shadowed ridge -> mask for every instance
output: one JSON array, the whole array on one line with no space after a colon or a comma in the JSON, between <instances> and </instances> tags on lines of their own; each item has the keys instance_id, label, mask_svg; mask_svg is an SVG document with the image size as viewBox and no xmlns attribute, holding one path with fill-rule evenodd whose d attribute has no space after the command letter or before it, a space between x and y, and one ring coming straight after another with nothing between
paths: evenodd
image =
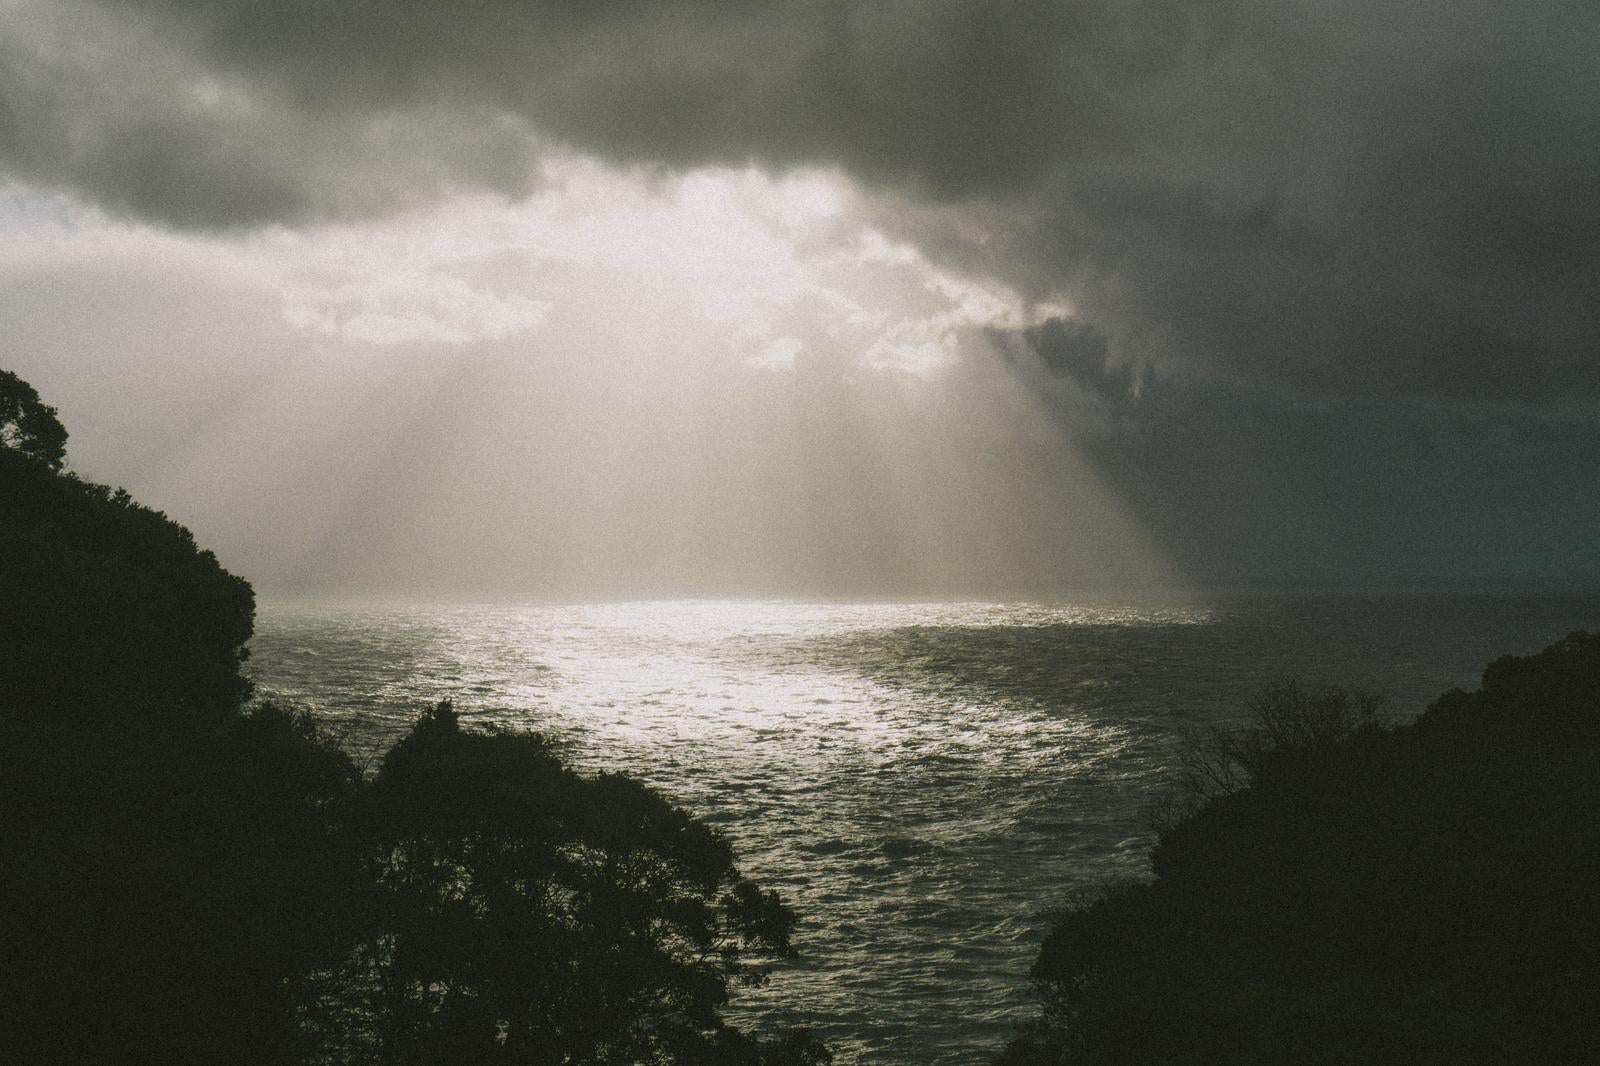
<instances>
[{"instance_id":1,"label":"shadowed ridge","mask_svg":"<svg viewBox=\"0 0 1600 1066\"><path fill-rule=\"evenodd\" d=\"M0 970L0 1044L15 1061L297 1062L309 1050L295 1024L297 984L342 953L355 868L342 827L359 782L352 767L307 718L266 705L245 707L251 686L240 670L254 621L250 584L224 570L183 527L118 491L59 472L61 454L44 454L13 433L0 448L0 809L6 813L0 840L0 933L7 962Z\"/></svg>"},{"instance_id":2,"label":"shadowed ridge","mask_svg":"<svg viewBox=\"0 0 1600 1066\"><path fill-rule=\"evenodd\" d=\"M138 505L124 492L63 475L23 452L0 447L0 628L8 653L0 658L0 702L11 714L65 716L81 720L106 714L217 715L235 712L251 689L240 668L253 627L254 597L249 583L225 571L210 552L199 549L189 531L160 513Z\"/></svg>"},{"instance_id":3,"label":"shadowed ridge","mask_svg":"<svg viewBox=\"0 0 1600 1066\"><path fill-rule=\"evenodd\" d=\"M1350 710L1352 694L1281 689L1258 702L1256 727L1203 740L1192 756L1191 799L1160 827L1151 882L1120 887L1075 906L1057 919L1031 972L1042 1012L995 1061L1003 1064L1197 1063L1480 1063L1581 1061L1600 1038L1591 996L1600 979L1600 743L1600 634L1577 633L1533 656L1501 658L1486 669L1480 691L1446 693L1411 726L1386 728Z\"/></svg>"},{"instance_id":4,"label":"shadowed ridge","mask_svg":"<svg viewBox=\"0 0 1600 1066\"><path fill-rule=\"evenodd\" d=\"M820 1066L829 1052L802 1032L763 1041L722 1021L731 984L760 981L759 959L787 956L795 917L774 895L740 878L726 840L643 785L623 776L579 777L537 735L463 730L448 703L423 716L368 782L308 716L247 700L251 687L240 670L253 621L253 591L197 547L188 531L118 491L81 481L0 437L0 813L0 1046L8 1060L33 1064L142 1061L199 1064L653 1063L716 1066Z\"/></svg>"}]
</instances>

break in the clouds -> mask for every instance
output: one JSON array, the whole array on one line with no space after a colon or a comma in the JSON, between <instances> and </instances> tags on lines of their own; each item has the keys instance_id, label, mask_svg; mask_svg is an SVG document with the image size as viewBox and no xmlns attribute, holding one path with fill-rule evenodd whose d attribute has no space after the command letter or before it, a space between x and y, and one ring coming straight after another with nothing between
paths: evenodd
<instances>
[{"instance_id":1,"label":"break in the clouds","mask_svg":"<svg viewBox=\"0 0 1600 1066\"><path fill-rule=\"evenodd\" d=\"M170 509L266 589L364 588L611 591L1041 592L1094 585L1372 579L1547 581L1596 574L1593 478L1600 404L1600 7L1561 0L925 2L690 2L0 0L0 328L6 361L63 408L78 468Z\"/></svg>"},{"instance_id":2,"label":"break in the clouds","mask_svg":"<svg viewBox=\"0 0 1600 1066\"><path fill-rule=\"evenodd\" d=\"M868 226L850 184L827 172L773 179L754 170L704 171L649 183L586 161L544 166L538 191L518 204L472 196L384 219L220 235L159 229L27 194L0 197L0 308L9 362L57 405L72 431L72 466L182 517L220 557L267 592L605 595L1022 593L1177 581L1071 444L1049 403L986 346L1053 313L1001 285L956 276Z\"/></svg>"},{"instance_id":3,"label":"break in the clouds","mask_svg":"<svg viewBox=\"0 0 1600 1066\"><path fill-rule=\"evenodd\" d=\"M0 159L11 175L168 225L210 228L345 219L411 207L465 188L523 196L539 182L541 153L578 151L627 165L683 170L710 164L837 167L880 195L883 225L965 271L997 275L1035 299L1066 299L1109 344L1113 362L1176 365L1322 391L1548 407L1600 399L1600 204L1593 178L1600 170L1600 8L1574 0L1284 3L1273 0L1070 0L1058 3L585 3L175 0L8 0L0 10Z\"/></svg>"}]
</instances>

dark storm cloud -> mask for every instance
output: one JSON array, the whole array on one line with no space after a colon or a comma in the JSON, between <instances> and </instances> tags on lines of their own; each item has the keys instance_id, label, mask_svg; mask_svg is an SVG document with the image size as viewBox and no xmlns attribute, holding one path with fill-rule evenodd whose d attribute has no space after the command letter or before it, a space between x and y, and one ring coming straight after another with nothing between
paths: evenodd
<instances>
[{"instance_id":1,"label":"dark storm cloud","mask_svg":"<svg viewBox=\"0 0 1600 1066\"><path fill-rule=\"evenodd\" d=\"M150 0L140 4L167 34L192 41L210 64L280 88L300 107L320 111L402 111L443 100L526 115L548 134L616 160L678 166L757 159L774 165L837 162L868 179L899 179L941 195L990 192L1015 186L1048 163L1054 145L1091 134L1102 109L1093 71L1065 51L1096 16L1088 5L987 5L964 2L792 3L781 0L722 0L665 5L634 0L528 3L512 0L392 3L387 0L182 3Z\"/></svg>"},{"instance_id":2,"label":"dark storm cloud","mask_svg":"<svg viewBox=\"0 0 1600 1066\"><path fill-rule=\"evenodd\" d=\"M1113 363L1110 359L1108 338L1092 326L1075 320L1052 317L1038 326L1023 331L1023 338L1031 350L1051 373L1068 376L1112 408L1124 407L1135 399L1135 375L1133 365L1126 363Z\"/></svg>"},{"instance_id":3,"label":"dark storm cloud","mask_svg":"<svg viewBox=\"0 0 1600 1066\"><path fill-rule=\"evenodd\" d=\"M257 77L198 50L196 30L134 4L102 5L71 0L25 1L0 10L0 174L44 186L64 186L108 209L181 227L213 229L369 215L426 202L462 186L517 194L531 187L534 165L532 146L519 116L472 100L415 98L402 106L399 101L358 100L336 90L319 100L289 80Z\"/></svg>"},{"instance_id":4,"label":"dark storm cloud","mask_svg":"<svg viewBox=\"0 0 1600 1066\"><path fill-rule=\"evenodd\" d=\"M681 167L706 163L835 164L887 193L899 226L959 266L999 273L1041 297L1066 292L1084 319L1106 334L1114 364L1175 362L1316 390L1533 405L1600 400L1600 195L1600 7L1570 0L1284 3L1279 0L1077 0L1061 3L533 3L481 0L75 3L16 5L7 18L48 22L56 36L28 27L5 44L0 159L15 173L164 221L207 226L381 211L456 186L521 189L532 157L526 132L625 163Z\"/></svg>"}]
</instances>

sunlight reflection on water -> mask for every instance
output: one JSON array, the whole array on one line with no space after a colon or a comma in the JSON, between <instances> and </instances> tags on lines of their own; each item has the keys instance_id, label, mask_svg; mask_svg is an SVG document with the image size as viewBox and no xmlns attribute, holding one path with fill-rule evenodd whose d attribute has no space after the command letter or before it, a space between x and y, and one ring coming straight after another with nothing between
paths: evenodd
<instances>
[{"instance_id":1,"label":"sunlight reflection on water","mask_svg":"<svg viewBox=\"0 0 1600 1066\"><path fill-rule=\"evenodd\" d=\"M1285 675L1371 685L1394 696L1393 712L1407 718L1447 685L1468 683L1488 656L1533 648L1596 616L1592 601L1280 599L1199 608L1004 604L833 604L689 602L517 607L263 607L251 667L264 694L290 697L322 714L357 754L376 755L429 702L452 698L465 718L540 729L566 742L577 766L626 771L660 787L731 836L747 873L780 888L803 916L799 959L784 965L766 988L740 996L739 1009L770 1023L809 1024L825 1033L849 1062L982 1062L1026 1011L1025 975L1051 910L1075 890L1145 871L1149 838L1140 811L1160 790L1178 732L1237 714L1242 696Z\"/></svg>"}]
</instances>

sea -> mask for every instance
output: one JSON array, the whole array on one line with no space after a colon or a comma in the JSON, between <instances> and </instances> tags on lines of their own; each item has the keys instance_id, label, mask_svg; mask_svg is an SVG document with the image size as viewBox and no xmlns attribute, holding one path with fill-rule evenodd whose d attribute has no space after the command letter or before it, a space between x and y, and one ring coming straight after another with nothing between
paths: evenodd
<instances>
[{"instance_id":1,"label":"sea","mask_svg":"<svg viewBox=\"0 0 1600 1066\"><path fill-rule=\"evenodd\" d=\"M1451 687L1474 688L1485 664L1505 653L1531 653L1575 629L1600 628L1600 595L1484 596L1277 595L1189 597L1163 601L1030 603L628 602L560 605L262 604L248 664L261 694L310 708L369 767L427 706L448 698L465 720L539 731L556 739L581 771L620 770L648 782L731 838L744 873L779 891L801 916L796 957L779 964L765 987L737 992L730 1016L760 1031L804 1025L831 1042L839 1063L960 1064L985 1062L1030 1013L1028 971L1053 914L1109 884L1148 876L1150 807L1171 788L1176 752L1199 731L1246 721L1251 697L1282 681L1366 688L1385 696L1384 716L1404 723Z\"/></svg>"}]
</instances>

